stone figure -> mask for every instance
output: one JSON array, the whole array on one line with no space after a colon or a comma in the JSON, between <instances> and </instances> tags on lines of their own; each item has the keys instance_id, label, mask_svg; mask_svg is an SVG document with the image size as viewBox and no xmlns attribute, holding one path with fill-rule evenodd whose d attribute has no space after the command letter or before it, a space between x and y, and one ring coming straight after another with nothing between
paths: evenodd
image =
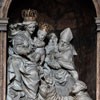
<instances>
[{"instance_id":1,"label":"stone figure","mask_svg":"<svg viewBox=\"0 0 100 100\"><path fill-rule=\"evenodd\" d=\"M20 30L21 32L22 23L14 23L16 24L11 24L9 25L10 33L9 35L11 36L16 35Z\"/></svg>"},{"instance_id":2,"label":"stone figure","mask_svg":"<svg viewBox=\"0 0 100 100\"><path fill-rule=\"evenodd\" d=\"M60 41L57 45L57 38L54 34L53 37L56 37L52 39L52 36L51 39L49 41L48 45L46 46L46 50L47 52L45 60L44 69L45 75L49 75L53 77L54 78L56 90L58 94L64 96L69 95L69 94L71 91L71 89L74 84L75 80L79 79L78 78L78 76L77 72L74 67L73 56L77 54L74 48L70 43L70 42L72 38L72 34L70 29L68 28L67 28L61 33L60 37Z\"/></svg>"},{"instance_id":3,"label":"stone figure","mask_svg":"<svg viewBox=\"0 0 100 100\"><path fill-rule=\"evenodd\" d=\"M46 53L47 55L52 52L57 52L58 48L57 41L58 43L58 39L56 35L54 34L56 33L50 33L49 38L50 36L50 39L47 46L45 47L46 51Z\"/></svg>"},{"instance_id":4,"label":"stone figure","mask_svg":"<svg viewBox=\"0 0 100 100\"><path fill-rule=\"evenodd\" d=\"M7 75L7 100L92 100L86 90L87 88L86 84L83 82L78 80L78 74L76 70L75 69L75 65L73 59L74 55L78 55L77 54L74 48L71 44L71 39L72 41L73 37L70 27L63 30L60 34L60 38L59 40L55 33L49 33L52 29L51 25L45 22L40 23L38 24L36 20L37 18L37 12L38 11L29 9L30 10L23 10L22 12L22 16L24 20L22 23L18 23L12 24L10 26L10 37L9 45L10 43L8 55L9 53L7 64L8 64ZM37 36L32 38L33 35L37 26L40 28L37 31ZM47 35L49 36L48 43L45 42L46 37ZM24 28L24 30L21 30L22 25Z\"/></svg>"},{"instance_id":5,"label":"stone figure","mask_svg":"<svg viewBox=\"0 0 100 100\"><path fill-rule=\"evenodd\" d=\"M8 35L9 43L12 44L12 39L16 34L21 32L21 27L23 26L22 23L16 23L14 24L10 24L9 27L9 31ZM9 55L12 55L13 54L13 50L12 46L9 46L8 48L9 52L8 50Z\"/></svg>"},{"instance_id":6,"label":"stone figure","mask_svg":"<svg viewBox=\"0 0 100 100\"><path fill-rule=\"evenodd\" d=\"M39 65L43 65L42 64L45 58L45 49L44 51L45 44L44 40L49 30L49 24L45 23L42 23L39 28L38 32L37 33L37 37L34 37L33 44L33 46L36 48L34 53L33 51L33 54L29 55L30 59L34 60L34 58L36 58L36 62L40 63L39 64ZM41 62L38 62L39 61Z\"/></svg>"},{"instance_id":7,"label":"stone figure","mask_svg":"<svg viewBox=\"0 0 100 100\"><path fill-rule=\"evenodd\" d=\"M39 98L42 98L38 100L73 100L75 99L71 96L62 96L58 94L54 85L52 77L47 77L49 76L45 77L45 81L43 80L42 79L39 92L40 94L39 93Z\"/></svg>"},{"instance_id":8,"label":"stone figure","mask_svg":"<svg viewBox=\"0 0 100 100\"><path fill-rule=\"evenodd\" d=\"M79 79L78 78L78 74L76 70L75 69L73 59L73 55L76 55L77 54L74 48L70 43L70 42L72 39L73 38L72 33L70 29L71 28L65 28L67 29L63 29L65 30L61 32L60 36L60 40L58 44L58 51L55 55L56 61L56 63L57 61L60 66L59 68L61 68L60 70L56 71L56 75L57 73L59 74L55 76L57 76L56 79L58 79L59 86L57 83L56 88L58 88L59 94L60 92L62 93L60 94L64 96L67 94L68 96L70 92L72 87L74 84L75 80ZM71 75L67 80L65 80L66 78L64 80L64 76L65 78L67 74L63 74L66 73L67 73ZM62 82L63 83L67 83L62 86L59 79L61 78ZM63 92L61 92L62 91L67 91L63 93ZM64 70L61 70L62 69Z\"/></svg>"},{"instance_id":9,"label":"stone figure","mask_svg":"<svg viewBox=\"0 0 100 100\"><path fill-rule=\"evenodd\" d=\"M32 22L28 21L27 22L23 22L24 27L25 25L25 30L27 31L22 31L17 33L15 37L14 36L12 40L13 48L14 48L16 53L20 53L21 55L25 55L29 53L30 51L31 49L32 51L33 45L32 47L33 43L33 40L31 38L31 34L32 34L34 30L33 26L34 27L38 24L34 21ZM17 44L17 48L16 46Z\"/></svg>"},{"instance_id":10,"label":"stone figure","mask_svg":"<svg viewBox=\"0 0 100 100\"><path fill-rule=\"evenodd\" d=\"M31 39L31 35L35 29L36 28L32 28L35 27L37 24L36 19L37 18L33 16L32 15L30 20L26 20L22 23L25 25L25 29L27 29L25 31L21 31L15 35L12 39L12 43L14 52L15 53L10 56L9 55L8 62L8 80L7 87L8 85L7 96L7 100L35 100L36 97L37 99L37 94L39 83L39 79L40 81L37 68L37 63L35 61L31 61L28 57L28 54L34 51L33 48L33 40ZM26 17L29 15L25 16ZM25 13L27 13L26 11ZM31 11L30 12L31 14Z\"/></svg>"},{"instance_id":11,"label":"stone figure","mask_svg":"<svg viewBox=\"0 0 100 100\"><path fill-rule=\"evenodd\" d=\"M74 48L71 44L70 42L73 38L72 32L71 32L70 28L67 28L63 30L60 35L60 41L58 45L59 52L56 54L56 58L59 59L57 61L59 62L60 66L66 69L72 76L76 81L78 78L78 74L76 70L75 69L74 61L73 60L73 56L76 55L77 55L77 54Z\"/></svg>"},{"instance_id":12,"label":"stone figure","mask_svg":"<svg viewBox=\"0 0 100 100\"><path fill-rule=\"evenodd\" d=\"M40 73L40 77L44 76L43 75L43 70L42 65L45 59L45 44L44 40L46 36L50 30L50 26L49 28L50 25L46 23L42 23L39 25L39 29L37 33L37 37L34 37L33 44L33 45L36 49L35 48L34 52L27 56L32 60L30 61L34 61L37 62L39 71Z\"/></svg>"},{"instance_id":13,"label":"stone figure","mask_svg":"<svg viewBox=\"0 0 100 100\"><path fill-rule=\"evenodd\" d=\"M74 93L75 94L74 99L75 100L92 100L87 92L87 87L85 83L81 81L77 80L79 81L76 81L75 85L73 86L72 93Z\"/></svg>"},{"instance_id":14,"label":"stone figure","mask_svg":"<svg viewBox=\"0 0 100 100\"><path fill-rule=\"evenodd\" d=\"M52 68L54 64L56 65L58 64L53 63L52 65L51 61L54 62L55 62L54 56L57 51L58 53L58 44L57 46L58 39L56 35L54 34L56 33L50 33L49 37L50 39L47 46L45 47L46 53L45 61L44 68L44 72L45 76L49 74L49 75L53 73L52 72L49 66L50 64ZM57 63L57 62L56 61L56 63Z\"/></svg>"},{"instance_id":15,"label":"stone figure","mask_svg":"<svg viewBox=\"0 0 100 100\"><path fill-rule=\"evenodd\" d=\"M47 63L49 63L49 66L53 68L58 69L62 67L62 68L66 68L77 81L78 77L78 74L74 67L75 66L74 63L73 59L73 55L77 55L77 54L74 48L70 43L70 42L72 39L73 38L72 33L70 29L71 28L67 28L62 32L61 33L60 37L60 41L57 47L57 43L55 41L56 46L51 43L50 42L46 48L47 53L49 50L49 53L53 53L51 52L52 50L50 49L53 49L55 51L53 55L55 59L51 59L51 61L50 58L52 58L51 54L49 54L50 56L46 59L49 60L50 60L50 64L48 60ZM54 40L56 40L55 38ZM51 45L53 46L50 46Z\"/></svg>"}]
</instances>

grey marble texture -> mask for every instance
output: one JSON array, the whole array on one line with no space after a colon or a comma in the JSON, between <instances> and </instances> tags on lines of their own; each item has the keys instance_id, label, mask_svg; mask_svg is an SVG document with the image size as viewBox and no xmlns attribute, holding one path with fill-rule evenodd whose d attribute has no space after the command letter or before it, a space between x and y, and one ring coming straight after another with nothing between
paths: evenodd
<instances>
[{"instance_id":1,"label":"grey marble texture","mask_svg":"<svg viewBox=\"0 0 100 100\"><path fill-rule=\"evenodd\" d=\"M26 21L22 23L17 23L10 25L10 41L9 41L12 45L9 46L8 57L7 82L7 100L92 100L86 90L87 88L86 84L78 79L78 73L75 68L75 63L74 65L73 57L78 54L77 53L72 44L70 43L73 38L73 35L70 28L65 28L60 34L60 39L58 40L57 36L53 33L50 32L50 25L46 23L42 23L39 27L37 34L33 39L32 36L38 24L35 19L34 21ZM49 39L48 40L48 44L45 43L45 39L48 34ZM24 27L24 30L22 30L18 27Z\"/></svg>"}]
</instances>

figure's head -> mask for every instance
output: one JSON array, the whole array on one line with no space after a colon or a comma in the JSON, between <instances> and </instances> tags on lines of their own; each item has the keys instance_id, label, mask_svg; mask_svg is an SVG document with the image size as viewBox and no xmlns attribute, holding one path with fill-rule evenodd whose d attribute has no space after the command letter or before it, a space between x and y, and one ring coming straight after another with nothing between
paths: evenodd
<instances>
[{"instance_id":1,"label":"figure's head","mask_svg":"<svg viewBox=\"0 0 100 100\"><path fill-rule=\"evenodd\" d=\"M81 81L77 80L79 81L76 81L75 85L73 86L72 93L80 93L78 92L83 91L87 89L87 87L85 83Z\"/></svg>"},{"instance_id":2,"label":"figure's head","mask_svg":"<svg viewBox=\"0 0 100 100\"><path fill-rule=\"evenodd\" d=\"M60 40L63 40L65 42L70 42L73 38L73 36L70 28L67 28L63 30L60 35Z\"/></svg>"},{"instance_id":3,"label":"figure's head","mask_svg":"<svg viewBox=\"0 0 100 100\"><path fill-rule=\"evenodd\" d=\"M33 33L35 30L37 25L38 25L36 21L31 22L29 21L27 22L23 22L24 26L25 24L25 28L30 34L34 34Z\"/></svg>"},{"instance_id":4,"label":"figure's head","mask_svg":"<svg viewBox=\"0 0 100 100\"><path fill-rule=\"evenodd\" d=\"M66 46L69 46L71 39L72 41L73 36L71 31L70 28L67 28L63 30L60 35L59 48L60 51L64 50L68 47Z\"/></svg>"},{"instance_id":5,"label":"figure's head","mask_svg":"<svg viewBox=\"0 0 100 100\"><path fill-rule=\"evenodd\" d=\"M24 20L23 23L23 25L25 25L26 30L31 34L34 32L35 28L37 25L36 18L37 20L37 11L33 9L24 9L26 10L22 10L22 16Z\"/></svg>"},{"instance_id":6,"label":"figure's head","mask_svg":"<svg viewBox=\"0 0 100 100\"><path fill-rule=\"evenodd\" d=\"M63 40L60 40L58 44L58 47L59 51L65 51L67 47L68 47L70 43Z\"/></svg>"},{"instance_id":7,"label":"figure's head","mask_svg":"<svg viewBox=\"0 0 100 100\"><path fill-rule=\"evenodd\" d=\"M49 37L51 38L49 39L53 39L57 38L56 34L54 33L50 33Z\"/></svg>"},{"instance_id":8,"label":"figure's head","mask_svg":"<svg viewBox=\"0 0 100 100\"><path fill-rule=\"evenodd\" d=\"M50 36L49 34L50 39L49 43L53 44L57 43L58 39L56 35L54 34L56 33L50 33Z\"/></svg>"},{"instance_id":9,"label":"figure's head","mask_svg":"<svg viewBox=\"0 0 100 100\"><path fill-rule=\"evenodd\" d=\"M44 40L47 34L50 30L51 29L49 24L44 22L40 22L42 23L39 23L39 29L37 35L40 40Z\"/></svg>"},{"instance_id":10,"label":"figure's head","mask_svg":"<svg viewBox=\"0 0 100 100\"><path fill-rule=\"evenodd\" d=\"M47 34L47 32L39 29L37 33L37 35L40 40L44 40Z\"/></svg>"},{"instance_id":11,"label":"figure's head","mask_svg":"<svg viewBox=\"0 0 100 100\"><path fill-rule=\"evenodd\" d=\"M52 26L49 24L45 22L40 22L39 25L39 29L47 32L47 33L51 31L50 30L52 29Z\"/></svg>"}]
</instances>

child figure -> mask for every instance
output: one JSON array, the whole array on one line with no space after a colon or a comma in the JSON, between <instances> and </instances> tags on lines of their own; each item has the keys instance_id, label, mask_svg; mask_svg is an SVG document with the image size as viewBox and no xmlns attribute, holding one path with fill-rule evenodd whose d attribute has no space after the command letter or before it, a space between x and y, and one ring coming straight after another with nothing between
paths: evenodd
<instances>
[{"instance_id":1,"label":"child figure","mask_svg":"<svg viewBox=\"0 0 100 100\"><path fill-rule=\"evenodd\" d=\"M55 61L54 55L55 55L55 53L57 53L58 52L58 45L57 45L58 39L57 36L55 35L55 33L50 33L49 37L50 37L50 39L47 46L45 47L45 50L46 50L46 58L45 58L45 64L44 64L44 74L47 75L49 74L49 75L52 75L52 68L55 68L56 66L58 66L57 62ZM55 62L55 63L54 62ZM55 65L54 65L55 64Z\"/></svg>"},{"instance_id":2,"label":"child figure","mask_svg":"<svg viewBox=\"0 0 100 100\"><path fill-rule=\"evenodd\" d=\"M44 76L43 75L43 68L41 67L45 59L45 44L44 40L47 34L50 30L50 25L46 23L43 23L39 25L39 29L37 33L37 37L34 37L33 44L33 45L35 48L34 52L30 54L29 55L28 57L32 60L30 61L34 61L39 65L37 66L40 74L40 77Z\"/></svg>"},{"instance_id":3,"label":"child figure","mask_svg":"<svg viewBox=\"0 0 100 100\"><path fill-rule=\"evenodd\" d=\"M49 43L48 44L45 48L46 50L46 54L50 54L52 52L57 52L58 50L58 44L57 46L58 39L56 35L54 34L56 33L50 33L49 37L50 37Z\"/></svg>"},{"instance_id":4,"label":"child figure","mask_svg":"<svg viewBox=\"0 0 100 100\"><path fill-rule=\"evenodd\" d=\"M43 24L39 25L39 29L37 33L37 37L34 37L33 44L33 45L35 49L33 53L29 55L29 57L33 62L34 60L39 63L39 65L43 65L42 64L45 58L45 49L44 51L45 44L44 40L49 30L49 24L45 23L41 23Z\"/></svg>"}]
</instances>

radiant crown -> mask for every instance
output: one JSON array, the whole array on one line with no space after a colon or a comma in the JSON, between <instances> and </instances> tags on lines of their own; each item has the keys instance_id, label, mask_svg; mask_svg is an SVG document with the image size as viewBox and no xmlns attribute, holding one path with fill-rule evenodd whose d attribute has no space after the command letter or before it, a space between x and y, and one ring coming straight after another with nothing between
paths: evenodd
<instances>
[{"instance_id":1,"label":"radiant crown","mask_svg":"<svg viewBox=\"0 0 100 100\"><path fill-rule=\"evenodd\" d=\"M25 9L21 11L23 12L21 13L22 15L22 19L23 17L24 21L35 21L37 18L37 11L33 9L27 9L29 10Z\"/></svg>"}]
</instances>

